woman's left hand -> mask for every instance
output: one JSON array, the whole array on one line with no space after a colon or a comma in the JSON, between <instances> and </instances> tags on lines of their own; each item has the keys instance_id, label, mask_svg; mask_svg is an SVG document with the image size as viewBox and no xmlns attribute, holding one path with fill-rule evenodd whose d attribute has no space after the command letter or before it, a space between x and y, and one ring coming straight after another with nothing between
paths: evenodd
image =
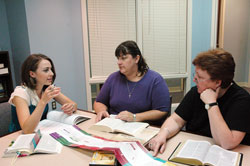
<instances>
[{"instance_id":1,"label":"woman's left hand","mask_svg":"<svg viewBox=\"0 0 250 166\"><path fill-rule=\"evenodd\" d=\"M65 111L63 112L69 115L72 115L75 111L75 104L71 103L65 103L67 104L63 104L61 108L62 111Z\"/></svg>"},{"instance_id":2,"label":"woman's left hand","mask_svg":"<svg viewBox=\"0 0 250 166\"><path fill-rule=\"evenodd\" d=\"M127 111L123 111L119 113L116 117L116 118L126 121L130 122L134 121L133 113Z\"/></svg>"}]
</instances>

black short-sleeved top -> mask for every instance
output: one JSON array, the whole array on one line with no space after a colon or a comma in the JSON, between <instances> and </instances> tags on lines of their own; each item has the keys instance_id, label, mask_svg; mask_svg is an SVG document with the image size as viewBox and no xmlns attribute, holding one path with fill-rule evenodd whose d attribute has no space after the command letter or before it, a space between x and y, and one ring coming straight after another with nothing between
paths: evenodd
<instances>
[{"instance_id":1,"label":"black short-sleeved top","mask_svg":"<svg viewBox=\"0 0 250 166\"><path fill-rule=\"evenodd\" d=\"M218 104L222 115L230 130L235 130L245 132L247 133L241 143L242 144L250 145L250 96L248 92L242 88L238 86L234 81L233 83L227 91L221 98L217 99ZM212 137L209 122L207 110L205 109L205 105L201 99L200 100L200 95L197 90L197 87L195 86L187 93L182 101L177 108L175 112L188 123L186 125L186 130L194 133L206 136Z\"/></svg>"}]
</instances>

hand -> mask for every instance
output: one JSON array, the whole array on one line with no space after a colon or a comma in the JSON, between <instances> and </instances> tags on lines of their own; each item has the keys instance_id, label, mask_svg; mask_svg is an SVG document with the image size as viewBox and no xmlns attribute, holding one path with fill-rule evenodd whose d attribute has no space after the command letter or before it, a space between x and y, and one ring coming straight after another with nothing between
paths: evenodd
<instances>
[{"instance_id":1,"label":"hand","mask_svg":"<svg viewBox=\"0 0 250 166\"><path fill-rule=\"evenodd\" d=\"M153 150L153 154L151 154L155 157L158 153L159 151L161 154L165 151L166 145L166 136L160 132L159 132L157 136L152 139L149 143L147 147L148 147L149 150Z\"/></svg>"},{"instance_id":2,"label":"hand","mask_svg":"<svg viewBox=\"0 0 250 166\"><path fill-rule=\"evenodd\" d=\"M75 104L73 103L65 103L67 104L63 104L61 108L61 110L65 113L69 115L71 115L76 111L75 106Z\"/></svg>"},{"instance_id":3,"label":"hand","mask_svg":"<svg viewBox=\"0 0 250 166\"><path fill-rule=\"evenodd\" d=\"M100 111L102 112L98 112L96 118L96 122L100 121L100 119L101 121L103 117L110 117L108 112L106 111Z\"/></svg>"},{"instance_id":4,"label":"hand","mask_svg":"<svg viewBox=\"0 0 250 166\"><path fill-rule=\"evenodd\" d=\"M211 89L207 89L202 92L200 96L201 100L206 104L212 103L217 101L218 96L220 89L220 87L215 90L217 91L215 91Z\"/></svg>"},{"instance_id":5,"label":"hand","mask_svg":"<svg viewBox=\"0 0 250 166\"><path fill-rule=\"evenodd\" d=\"M134 120L133 113L127 111L123 111L119 113L116 117L118 119L125 120L123 121L133 122Z\"/></svg>"},{"instance_id":6,"label":"hand","mask_svg":"<svg viewBox=\"0 0 250 166\"><path fill-rule=\"evenodd\" d=\"M42 95L41 100L42 101L47 104L50 100L56 97L60 94L61 89L58 87L54 87L53 85L49 85L51 86L48 86L45 90Z\"/></svg>"}]
</instances>

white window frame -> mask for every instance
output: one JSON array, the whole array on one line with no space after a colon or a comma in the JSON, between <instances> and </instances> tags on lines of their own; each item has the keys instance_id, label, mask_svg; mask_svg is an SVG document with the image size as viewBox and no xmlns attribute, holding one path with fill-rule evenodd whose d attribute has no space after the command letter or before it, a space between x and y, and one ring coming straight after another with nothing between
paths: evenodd
<instances>
[{"instance_id":1,"label":"white window frame","mask_svg":"<svg viewBox=\"0 0 250 166\"><path fill-rule=\"evenodd\" d=\"M82 19L83 39L84 54L85 74L86 84L87 100L87 104L88 110L93 110L92 105L92 103L91 84L104 83L107 78L108 77L100 77L90 78L90 69L89 48L88 27L87 19L87 15L86 0L81 0L82 15ZM184 78L185 83L184 92L185 92L190 89L191 83L191 58L192 30L192 0L187 0L187 11L188 15L187 20L187 59L186 66L187 68L186 73L182 74L174 74L162 75L164 79L177 78ZM142 48L142 33L137 33L137 43L140 48ZM139 21L137 25L137 32L141 32L140 31L142 24L140 21ZM139 8L137 8L137 18L142 16L138 13L141 13ZM136 0L137 6L136 4L137 7L141 4L141 0Z\"/></svg>"}]
</instances>

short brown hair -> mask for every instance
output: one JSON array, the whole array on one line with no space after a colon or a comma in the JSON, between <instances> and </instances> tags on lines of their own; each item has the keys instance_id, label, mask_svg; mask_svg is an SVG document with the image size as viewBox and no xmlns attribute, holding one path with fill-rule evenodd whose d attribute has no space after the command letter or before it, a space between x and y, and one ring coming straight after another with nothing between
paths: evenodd
<instances>
[{"instance_id":1,"label":"short brown hair","mask_svg":"<svg viewBox=\"0 0 250 166\"><path fill-rule=\"evenodd\" d=\"M235 63L232 55L228 52L222 49L218 48L216 49L215 49L204 52L199 53L195 59L192 61L193 65L198 66L203 70L206 70L210 76L211 78L211 80L222 80L221 87L221 88L225 88L229 86L233 80L234 76L235 68Z\"/></svg>"},{"instance_id":2,"label":"short brown hair","mask_svg":"<svg viewBox=\"0 0 250 166\"><path fill-rule=\"evenodd\" d=\"M56 74L54 65L51 59L48 57L42 54L33 54L29 56L28 56L22 65L21 72L22 85L24 85L30 88L31 89L35 89L36 87L36 82L32 82L30 76L30 71L36 72L35 71L37 70L39 62L44 59L49 61L50 62L52 67L51 69L54 74L52 80L53 78L53 83L56 77ZM44 87L43 89L45 89Z\"/></svg>"}]
</instances>

